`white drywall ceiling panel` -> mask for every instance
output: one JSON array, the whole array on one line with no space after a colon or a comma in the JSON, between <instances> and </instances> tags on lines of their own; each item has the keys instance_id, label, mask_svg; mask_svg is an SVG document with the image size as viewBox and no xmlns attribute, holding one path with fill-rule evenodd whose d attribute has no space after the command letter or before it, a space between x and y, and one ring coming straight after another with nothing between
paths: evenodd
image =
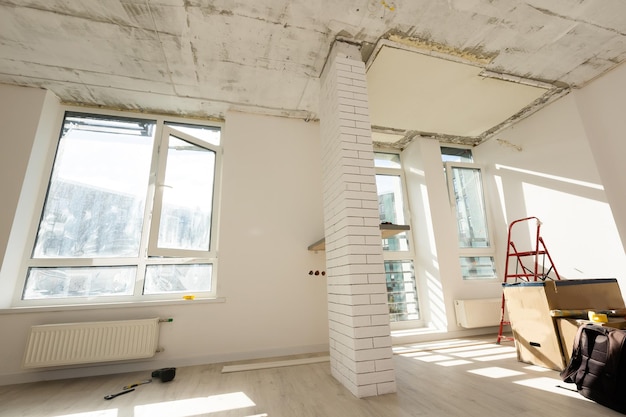
<instances>
[{"instance_id":1,"label":"white drywall ceiling panel","mask_svg":"<svg viewBox=\"0 0 626 417\"><path fill-rule=\"evenodd\" d=\"M479 76L482 68L393 47L383 46L369 68L367 75L370 103L371 121L374 126L469 137L474 137L503 122L543 95L546 89L513 82Z\"/></svg>"}]
</instances>

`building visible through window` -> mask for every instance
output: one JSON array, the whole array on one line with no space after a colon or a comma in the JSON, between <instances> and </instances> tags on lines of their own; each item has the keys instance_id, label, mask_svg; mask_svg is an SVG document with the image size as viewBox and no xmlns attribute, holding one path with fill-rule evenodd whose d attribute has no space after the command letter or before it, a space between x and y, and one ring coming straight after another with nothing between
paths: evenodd
<instances>
[{"instance_id":1,"label":"building visible through window","mask_svg":"<svg viewBox=\"0 0 626 417\"><path fill-rule=\"evenodd\" d=\"M494 254L483 188L481 168L474 164L471 149L464 149L448 147L442 147L441 151L448 183L448 191L455 216L458 235L459 251L459 259L463 280L488 279L496 278Z\"/></svg>"},{"instance_id":2,"label":"building visible through window","mask_svg":"<svg viewBox=\"0 0 626 417\"><path fill-rule=\"evenodd\" d=\"M166 298L178 293L191 292L212 295L216 292L213 268L216 262L214 229L215 217L215 193L219 163L220 127L169 122L157 119L140 119L98 114L66 113L32 253L25 262L22 300L64 300L69 303L82 301L139 300L147 297Z\"/></svg>"},{"instance_id":3,"label":"building visible through window","mask_svg":"<svg viewBox=\"0 0 626 417\"><path fill-rule=\"evenodd\" d=\"M419 302L413 266L413 252L410 242L410 236L406 231L382 239L390 321L395 322L403 322L419 320L420 316ZM408 222L404 212L408 212L404 197L404 187L399 154L377 152L375 155L376 179L380 218L381 223L390 223L396 225L404 225Z\"/></svg>"}]
</instances>

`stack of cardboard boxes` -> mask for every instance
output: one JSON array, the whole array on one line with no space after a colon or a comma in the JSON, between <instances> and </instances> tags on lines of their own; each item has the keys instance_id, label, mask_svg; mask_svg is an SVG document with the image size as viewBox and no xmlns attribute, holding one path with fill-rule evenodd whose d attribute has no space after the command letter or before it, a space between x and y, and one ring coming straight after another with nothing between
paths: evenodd
<instances>
[{"instance_id":1,"label":"stack of cardboard boxes","mask_svg":"<svg viewBox=\"0 0 626 417\"><path fill-rule=\"evenodd\" d=\"M574 280L540 281L536 282L522 282L504 285L504 294L519 361L561 371L569 362L575 336L579 326L587 320L589 311L600 312L608 312L609 322L602 325L619 328L626 328L626 309L617 279L578 279Z\"/></svg>"}]
</instances>

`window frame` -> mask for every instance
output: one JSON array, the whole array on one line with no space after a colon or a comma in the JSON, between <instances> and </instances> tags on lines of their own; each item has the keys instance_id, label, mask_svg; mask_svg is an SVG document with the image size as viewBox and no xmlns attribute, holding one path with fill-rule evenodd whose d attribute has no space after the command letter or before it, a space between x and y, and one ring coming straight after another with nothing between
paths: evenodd
<instances>
[{"instance_id":1,"label":"window frame","mask_svg":"<svg viewBox=\"0 0 626 417\"><path fill-rule=\"evenodd\" d=\"M165 183L165 176L167 164L167 152L170 137L172 136L213 152L215 156L215 168L212 193L211 222L210 226L211 234L209 244L209 249L206 251L201 251L185 249L166 249L158 247L158 239L161 221L151 221L147 248L148 256L179 257L216 258L216 252L214 248L216 247L217 213L218 207L216 195L216 185L220 180L219 169L221 162L220 150L218 146L210 144L164 124L161 128L161 140L159 144L161 148L158 152L158 162L155 177L155 181L153 201L152 219L160 219L163 206L163 188L167 186Z\"/></svg>"},{"instance_id":2,"label":"window frame","mask_svg":"<svg viewBox=\"0 0 626 417\"><path fill-rule=\"evenodd\" d=\"M487 203L488 198L484 184L483 167L473 162L462 162L449 161L443 162L444 166L449 199L455 224L455 229L457 233L457 242L459 242L458 213L458 207L454 188L453 177L451 174L453 168L472 169L479 171L480 175L482 205L484 209L484 218L487 229L487 237L489 241L489 246L483 247L462 247L457 243L457 248L459 260L459 268L461 258L482 257L490 257L493 261L494 273L492 277L478 278L467 278L461 273L462 280L466 282L475 281L483 282L497 280L498 276L496 261L496 251L494 243L494 237L490 211L489 207Z\"/></svg>"},{"instance_id":3,"label":"window frame","mask_svg":"<svg viewBox=\"0 0 626 417\"><path fill-rule=\"evenodd\" d=\"M423 303L423 297L420 297L420 288L415 271L415 251L414 242L411 230L407 230L406 233L408 244L408 251L402 251L383 250L383 262L411 262L412 266L419 318L400 321L390 321L390 325L393 330L397 330L422 327L425 325ZM375 160L377 154L392 154L397 156L399 160L399 167L396 168L375 166L375 176L383 175L400 177L403 205L402 206L404 221L404 225L411 225L410 207L408 197L409 196L403 167L402 166L402 158L400 152L381 149L374 149L374 156ZM385 269L385 281L387 280L387 272ZM384 286L387 287L387 281ZM390 318L393 313L390 312Z\"/></svg>"},{"instance_id":4,"label":"window frame","mask_svg":"<svg viewBox=\"0 0 626 417\"><path fill-rule=\"evenodd\" d=\"M177 116L173 116L68 106L61 106L55 132L50 131L47 152L43 161L44 168L37 173L37 183L35 187L25 191L33 194L35 203L28 225L21 258L15 261L18 274L14 281L14 290L11 304L11 308L73 306L88 305L92 306L121 304L128 305L159 301L173 302L184 301L180 292L174 292L162 294L143 294L146 268L149 265L161 265L201 263L212 265L211 282L210 291L193 292L197 299L218 300L217 288L218 266L217 255L222 162L224 131L223 123L209 120L189 119ZM33 253L51 179L65 120L68 114L77 114L153 121L155 125L154 139L144 212L139 253L137 257L67 258L33 258ZM153 252L149 247L152 238L153 220L158 176L164 175L158 160L164 149L167 154L167 144L163 147L164 135L168 130L174 131L174 136L181 136L197 145L215 152L211 222L210 246L208 251L169 250ZM122 296L110 295L100 297L86 296L62 298L21 299L26 285L29 267L93 267L95 266L131 266L137 268L133 291L133 295ZM196 138L167 125L168 123L213 128L220 130L220 145L215 145ZM30 162L27 171L35 170Z\"/></svg>"}]
</instances>

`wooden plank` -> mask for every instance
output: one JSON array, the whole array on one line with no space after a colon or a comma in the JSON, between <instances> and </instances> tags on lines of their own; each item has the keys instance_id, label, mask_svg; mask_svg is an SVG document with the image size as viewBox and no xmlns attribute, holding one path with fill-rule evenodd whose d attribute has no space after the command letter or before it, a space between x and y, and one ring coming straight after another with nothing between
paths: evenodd
<instances>
[{"instance_id":1,"label":"wooden plank","mask_svg":"<svg viewBox=\"0 0 626 417\"><path fill-rule=\"evenodd\" d=\"M406 225L400 225L394 224L384 223L380 224L381 236L384 239L391 237L402 232L410 230L410 226ZM312 244L308 246L308 250L312 251L316 251L325 250L325 238L321 238L321 239Z\"/></svg>"},{"instance_id":2,"label":"wooden plank","mask_svg":"<svg viewBox=\"0 0 626 417\"><path fill-rule=\"evenodd\" d=\"M313 251L325 250L325 238L323 238L308 246L308 250Z\"/></svg>"},{"instance_id":3,"label":"wooden plank","mask_svg":"<svg viewBox=\"0 0 626 417\"><path fill-rule=\"evenodd\" d=\"M236 365L227 365L222 368L222 373L238 372L243 371L263 369L310 364L315 363L326 362L330 360L330 356L319 356L321 357L316 357L297 359L268 362L261 362Z\"/></svg>"},{"instance_id":4,"label":"wooden plank","mask_svg":"<svg viewBox=\"0 0 626 417\"><path fill-rule=\"evenodd\" d=\"M383 239L391 237L402 232L410 230L410 226L406 225L386 224L381 224L380 226L381 234Z\"/></svg>"}]
</instances>

